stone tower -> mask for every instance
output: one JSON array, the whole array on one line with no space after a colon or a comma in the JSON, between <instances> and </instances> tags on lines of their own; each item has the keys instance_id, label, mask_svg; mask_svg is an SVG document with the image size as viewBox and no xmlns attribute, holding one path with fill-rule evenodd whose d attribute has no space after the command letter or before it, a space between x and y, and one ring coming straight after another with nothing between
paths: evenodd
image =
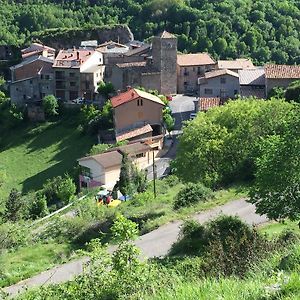
<instances>
[{"instance_id":1,"label":"stone tower","mask_svg":"<svg viewBox=\"0 0 300 300\"><path fill-rule=\"evenodd\" d=\"M165 94L176 94L177 88L177 76L176 72L177 60L177 38L173 35L165 31L159 35L154 37L152 41L152 52L153 66L160 74L160 93Z\"/></svg>"}]
</instances>

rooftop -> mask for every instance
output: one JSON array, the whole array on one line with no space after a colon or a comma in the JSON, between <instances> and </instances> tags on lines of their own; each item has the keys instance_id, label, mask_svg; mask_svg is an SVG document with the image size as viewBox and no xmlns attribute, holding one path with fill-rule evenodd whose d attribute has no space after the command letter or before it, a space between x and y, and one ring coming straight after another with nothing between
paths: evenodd
<instances>
[{"instance_id":1,"label":"rooftop","mask_svg":"<svg viewBox=\"0 0 300 300\"><path fill-rule=\"evenodd\" d=\"M142 62L138 62L122 63L117 64L116 63L117 67L122 68L139 67L144 67L146 66L146 62L144 61Z\"/></svg>"},{"instance_id":2,"label":"rooftop","mask_svg":"<svg viewBox=\"0 0 300 300\"><path fill-rule=\"evenodd\" d=\"M217 97L213 98L214 97L208 98L210 97L206 98L204 97L199 99L198 103L199 111L206 111L211 108L214 107L220 106L221 103L220 98Z\"/></svg>"},{"instance_id":3,"label":"rooftop","mask_svg":"<svg viewBox=\"0 0 300 300\"><path fill-rule=\"evenodd\" d=\"M55 53L55 49L42 44L36 43L32 43L30 46L21 50L22 58L26 58L39 53L45 50Z\"/></svg>"},{"instance_id":4,"label":"rooftop","mask_svg":"<svg viewBox=\"0 0 300 300\"><path fill-rule=\"evenodd\" d=\"M300 79L300 65L280 65L270 64L265 66L265 74L266 78L289 79Z\"/></svg>"},{"instance_id":5,"label":"rooftop","mask_svg":"<svg viewBox=\"0 0 300 300\"><path fill-rule=\"evenodd\" d=\"M174 38L176 37L172 34L164 30L164 31L157 35L157 37L162 38L166 38L166 39L170 38Z\"/></svg>"},{"instance_id":6,"label":"rooftop","mask_svg":"<svg viewBox=\"0 0 300 300\"><path fill-rule=\"evenodd\" d=\"M70 49L66 50L60 50L54 62L53 67L68 68L78 68L90 58L94 52L94 50L78 49Z\"/></svg>"},{"instance_id":7,"label":"rooftop","mask_svg":"<svg viewBox=\"0 0 300 300\"><path fill-rule=\"evenodd\" d=\"M254 66L251 60L249 59L238 59L234 60L219 60L218 63L218 68L221 69L234 69L236 70L250 68L254 68Z\"/></svg>"},{"instance_id":8,"label":"rooftop","mask_svg":"<svg viewBox=\"0 0 300 300\"><path fill-rule=\"evenodd\" d=\"M256 67L258 68L251 69L247 69L239 70L240 84L243 85L259 85L264 86L265 84L265 71L263 67Z\"/></svg>"},{"instance_id":9,"label":"rooftop","mask_svg":"<svg viewBox=\"0 0 300 300\"><path fill-rule=\"evenodd\" d=\"M14 70L22 67L26 65L36 61L39 60L43 61L52 65L53 63L53 59L45 57L41 55L39 56L34 56L30 57L27 59L18 64L11 67L9 68L12 70Z\"/></svg>"},{"instance_id":10,"label":"rooftop","mask_svg":"<svg viewBox=\"0 0 300 300\"><path fill-rule=\"evenodd\" d=\"M177 64L180 66L193 66L208 65L215 64L215 62L208 53L198 53L194 54L178 54L177 57Z\"/></svg>"},{"instance_id":11,"label":"rooftop","mask_svg":"<svg viewBox=\"0 0 300 300\"><path fill-rule=\"evenodd\" d=\"M154 95L138 89L129 89L129 90L111 98L111 101L112 105L114 108L119 106L123 104L134 100L139 98L143 98L157 103L164 106L164 104L160 98Z\"/></svg>"},{"instance_id":12,"label":"rooftop","mask_svg":"<svg viewBox=\"0 0 300 300\"><path fill-rule=\"evenodd\" d=\"M233 76L238 78L240 76L237 73L226 69L223 69L219 70L215 70L208 72L205 73L203 77L200 78L204 78L207 79L216 77L224 75L228 75Z\"/></svg>"},{"instance_id":13,"label":"rooftop","mask_svg":"<svg viewBox=\"0 0 300 300\"><path fill-rule=\"evenodd\" d=\"M144 126L127 132L119 134L116 136L116 140L119 141L127 140L131 138L139 136L153 131L152 127L148 124Z\"/></svg>"}]
</instances>

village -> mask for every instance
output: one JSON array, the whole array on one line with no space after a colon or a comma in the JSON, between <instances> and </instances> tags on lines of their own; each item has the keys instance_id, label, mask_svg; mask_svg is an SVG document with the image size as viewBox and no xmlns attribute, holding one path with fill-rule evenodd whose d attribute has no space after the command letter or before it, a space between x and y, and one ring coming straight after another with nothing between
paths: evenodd
<instances>
[{"instance_id":1,"label":"village","mask_svg":"<svg viewBox=\"0 0 300 300\"><path fill-rule=\"evenodd\" d=\"M104 153L77 159L83 173L79 176L80 188L104 186L112 190L119 178L123 152L125 152L139 169L145 169L155 175L151 167L154 159L159 162L175 143L167 139L167 129L164 123L163 111L166 106L170 106L173 110L185 104L188 97L189 112L185 119L193 119L198 111L207 111L209 108L222 105L230 99L253 97L260 99L266 99L275 86L286 88L292 82L300 78L300 66L268 64L264 66L254 66L250 59L240 58L233 60L215 60L207 53L182 54L177 52L177 37L166 31L152 38L152 44L133 40L124 45L112 40L98 45L97 40L82 41L80 47L69 49L55 49L39 43L33 43L21 51L22 61L10 68L11 78L9 86L12 104L27 108L29 118L33 121L41 121L45 118L41 100L48 95L53 95L66 106L93 105L101 108L107 100L98 91L99 83L110 83L115 91L109 94L113 110L114 136L111 143L126 141L127 145L112 148ZM180 131L183 119L179 121L175 118L175 124L180 123L176 129ZM161 175L168 171L168 157ZM159 95L165 96L169 103L163 102ZM156 90L156 95L150 92Z\"/></svg>"}]
</instances>

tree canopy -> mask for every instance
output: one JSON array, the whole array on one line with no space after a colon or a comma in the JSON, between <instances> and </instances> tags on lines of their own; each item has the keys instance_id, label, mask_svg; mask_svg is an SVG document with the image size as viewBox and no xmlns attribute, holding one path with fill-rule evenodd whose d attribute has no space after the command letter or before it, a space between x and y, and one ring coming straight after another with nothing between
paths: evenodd
<instances>
[{"instance_id":1,"label":"tree canopy","mask_svg":"<svg viewBox=\"0 0 300 300\"><path fill-rule=\"evenodd\" d=\"M266 1L262 0L255 1L251 0L242 1L238 0L217 1L209 0L170 0L166 1L154 0L88 0L73 0L69 1L49 0L6 1L1 0L0 29L0 44L21 45L29 40L33 33L39 32L43 36L43 31L58 27L63 30L67 28L122 24L128 24L137 39L146 39L165 29L177 35L179 50L191 52L204 51L211 53L214 57L223 59L249 56L257 63L272 61L279 63L300 63L300 55L299 22L300 16L299 1L291 0L287 1L275 0Z\"/></svg>"}]
</instances>

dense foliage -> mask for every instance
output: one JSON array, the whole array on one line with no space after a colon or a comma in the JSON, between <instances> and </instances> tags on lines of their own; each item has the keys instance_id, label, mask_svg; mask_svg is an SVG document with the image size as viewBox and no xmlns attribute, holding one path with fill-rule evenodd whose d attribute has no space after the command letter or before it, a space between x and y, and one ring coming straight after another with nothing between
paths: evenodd
<instances>
[{"instance_id":1,"label":"dense foliage","mask_svg":"<svg viewBox=\"0 0 300 300\"><path fill-rule=\"evenodd\" d=\"M260 149L263 139L272 136L281 135L287 125L287 121L296 115L296 108L297 104L293 104L275 99L267 101L248 99L247 101L243 100L232 101L218 108L210 110L206 113L199 113L196 119L191 122L188 122L184 129L183 134L180 138L176 159L174 164L178 177L185 181L196 182L201 181L207 185L214 186L239 180L248 180L254 178L255 161L260 155Z\"/></svg>"},{"instance_id":2,"label":"dense foliage","mask_svg":"<svg viewBox=\"0 0 300 300\"><path fill-rule=\"evenodd\" d=\"M298 107L293 116L289 119L285 130L281 135L271 136L264 140L261 145L261 156L256 160L257 170L255 174L255 178L254 185L251 190L251 202L256 204L257 210L260 214L267 214L268 218L279 219L288 217L295 220L300 219L300 162L299 158L300 148L300 117L299 119L300 108Z\"/></svg>"},{"instance_id":3,"label":"dense foliage","mask_svg":"<svg viewBox=\"0 0 300 300\"><path fill-rule=\"evenodd\" d=\"M300 15L300 6L299 1L293 0L286 1L276 0L267 1L239 0L218 1L206 0L148 0L144 1L138 0L83 0L63 1L43 0L13 1L1 0L0 33L0 44L9 44L18 45L29 39L32 32L41 32L50 28L69 28L99 25L107 25L121 23L129 25L137 39L145 39L165 29L178 35L178 45L180 51L207 51L211 53L217 58L234 58L240 56L250 56L257 62L274 61L278 63L299 63L300 59L299 23Z\"/></svg>"}]
</instances>

